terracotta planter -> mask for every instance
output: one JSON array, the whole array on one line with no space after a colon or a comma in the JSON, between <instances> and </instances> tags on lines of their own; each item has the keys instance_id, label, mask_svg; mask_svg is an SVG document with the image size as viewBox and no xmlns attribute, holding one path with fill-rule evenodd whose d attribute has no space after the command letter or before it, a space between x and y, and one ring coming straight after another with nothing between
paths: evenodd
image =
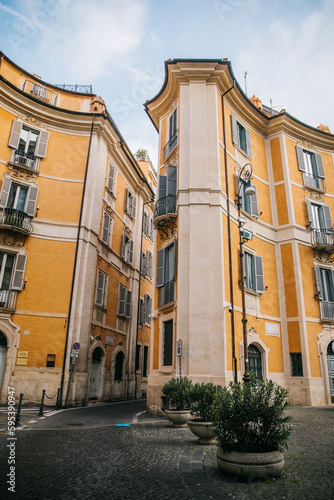
<instances>
[{"instance_id":1,"label":"terracotta planter","mask_svg":"<svg viewBox=\"0 0 334 500\"><path fill-rule=\"evenodd\" d=\"M204 422L197 419L191 419L187 422L189 428L194 435L198 437L198 444L215 444L217 440L216 439L216 435L213 426L212 422Z\"/></svg>"},{"instance_id":2,"label":"terracotta planter","mask_svg":"<svg viewBox=\"0 0 334 500\"><path fill-rule=\"evenodd\" d=\"M190 410L165 410L165 413L168 419L172 422L172 426L178 428L182 427L186 427L187 423L187 422L191 417L191 415Z\"/></svg>"},{"instance_id":3,"label":"terracotta planter","mask_svg":"<svg viewBox=\"0 0 334 500\"><path fill-rule=\"evenodd\" d=\"M278 450L273 452L265 453L255 453L229 452L225 451L220 447L217 448L217 462L220 469L227 475L239 476L250 480L255 479L267 479L271 477L278 477L284 469L284 453Z\"/></svg>"}]
</instances>

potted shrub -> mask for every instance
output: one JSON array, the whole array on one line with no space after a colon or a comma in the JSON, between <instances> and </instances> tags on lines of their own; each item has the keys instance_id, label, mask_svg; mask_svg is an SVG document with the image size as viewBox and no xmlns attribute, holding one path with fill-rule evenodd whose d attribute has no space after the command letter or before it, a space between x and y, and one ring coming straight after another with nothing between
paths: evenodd
<instances>
[{"instance_id":1,"label":"potted shrub","mask_svg":"<svg viewBox=\"0 0 334 500\"><path fill-rule=\"evenodd\" d=\"M287 390L270 380L259 380L252 376L249 383L230 383L228 387L223 387L215 401L214 424L218 442L217 459L218 465L224 473L242 476L249 479L275 477L280 475L284 467L284 458L283 447L287 447L287 440L291 431L291 426L287 424L292 418L283 412L288 403L287 398L288 394Z\"/></svg>"},{"instance_id":2,"label":"potted shrub","mask_svg":"<svg viewBox=\"0 0 334 500\"><path fill-rule=\"evenodd\" d=\"M162 391L163 395L169 398L169 402L171 409L165 411L167 418L173 423L173 427L185 427L188 420L191 416L190 409L190 389L192 385L192 381L186 377L179 378L173 378L163 386Z\"/></svg>"},{"instance_id":3,"label":"potted shrub","mask_svg":"<svg viewBox=\"0 0 334 500\"><path fill-rule=\"evenodd\" d=\"M216 436L212 421L213 421L214 401L222 387L209 383L203 384L195 383L190 390L190 409L192 417L188 422L189 429L199 438L198 443L201 444L210 444L216 442Z\"/></svg>"}]
</instances>

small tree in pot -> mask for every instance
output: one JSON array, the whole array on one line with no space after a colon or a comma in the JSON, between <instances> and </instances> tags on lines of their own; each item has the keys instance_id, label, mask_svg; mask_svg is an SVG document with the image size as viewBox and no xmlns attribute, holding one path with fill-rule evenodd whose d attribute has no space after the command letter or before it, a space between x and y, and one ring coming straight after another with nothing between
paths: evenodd
<instances>
[{"instance_id":1,"label":"small tree in pot","mask_svg":"<svg viewBox=\"0 0 334 500\"><path fill-rule=\"evenodd\" d=\"M228 387L224 387L216 398L215 402L214 425L218 440L217 461L219 466L225 473L241 475L252 479L278 476L284 468L284 460L283 447L287 447L287 441L292 428L287 424L292 418L283 412L288 404L287 399L288 394L287 390L270 380L259 380L252 376L249 383L230 383Z\"/></svg>"},{"instance_id":2,"label":"small tree in pot","mask_svg":"<svg viewBox=\"0 0 334 500\"><path fill-rule=\"evenodd\" d=\"M182 377L180 378L173 378L163 386L162 391L163 395L169 398L169 402L172 409L166 410L164 411L168 419L173 423L173 427L185 427L188 419L191 417L190 408L190 390L192 386L192 381L186 377Z\"/></svg>"},{"instance_id":3,"label":"small tree in pot","mask_svg":"<svg viewBox=\"0 0 334 500\"><path fill-rule=\"evenodd\" d=\"M215 411L214 402L222 388L211 383L203 384L195 383L191 389L190 394L190 409L193 418L188 421L188 425L191 431L199 438L198 443L201 444L208 444L216 442L216 435L212 424L214 411Z\"/></svg>"}]
</instances>

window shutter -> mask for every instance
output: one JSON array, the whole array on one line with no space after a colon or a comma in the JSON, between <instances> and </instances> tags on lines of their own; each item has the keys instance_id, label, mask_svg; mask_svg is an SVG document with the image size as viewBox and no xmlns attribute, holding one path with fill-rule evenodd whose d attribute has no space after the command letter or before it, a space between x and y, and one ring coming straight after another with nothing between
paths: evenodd
<instances>
[{"instance_id":1,"label":"window shutter","mask_svg":"<svg viewBox=\"0 0 334 500\"><path fill-rule=\"evenodd\" d=\"M126 213L130 214L130 210L129 203L130 202L129 197L129 192L128 188L126 188L125 201L125 205L124 209Z\"/></svg>"},{"instance_id":2,"label":"window shutter","mask_svg":"<svg viewBox=\"0 0 334 500\"><path fill-rule=\"evenodd\" d=\"M147 294L146 296L146 321L147 323L151 323L151 316L150 318L151 312L151 296L150 298Z\"/></svg>"},{"instance_id":3,"label":"window shutter","mask_svg":"<svg viewBox=\"0 0 334 500\"><path fill-rule=\"evenodd\" d=\"M23 124L17 120L13 120L10 136L8 144L9 147L17 149L19 144L20 137Z\"/></svg>"},{"instance_id":4,"label":"window shutter","mask_svg":"<svg viewBox=\"0 0 334 500\"><path fill-rule=\"evenodd\" d=\"M246 143L247 151L246 151L248 156L252 157L251 139L250 131L248 129L244 129L246 130Z\"/></svg>"},{"instance_id":5,"label":"window shutter","mask_svg":"<svg viewBox=\"0 0 334 500\"><path fill-rule=\"evenodd\" d=\"M133 195L131 196L132 200L131 215L134 220L136 217L136 201L137 201L135 196Z\"/></svg>"},{"instance_id":6,"label":"window shutter","mask_svg":"<svg viewBox=\"0 0 334 500\"><path fill-rule=\"evenodd\" d=\"M322 282L320 268L317 266L314 267L315 271L316 285L318 297L319 300L323 300L322 289Z\"/></svg>"},{"instance_id":7,"label":"window shutter","mask_svg":"<svg viewBox=\"0 0 334 500\"><path fill-rule=\"evenodd\" d=\"M173 266L172 273L169 275L173 277L172 278L174 281L176 278L177 260L177 240L175 237L173 244Z\"/></svg>"},{"instance_id":8,"label":"window shutter","mask_svg":"<svg viewBox=\"0 0 334 500\"><path fill-rule=\"evenodd\" d=\"M126 318L130 318L131 312L131 292L128 290L126 290L126 297L125 312L125 316Z\"/></svg>"},{"instance_id":9,"label":"window shutter","mask_svg":"<svg viewBox=\"0 0 334 500\"><path fill-rule=\"evenodd\" d=\"M256 186L254 186L255 190L255 193L249 197L250 199L250 214L255 217L258 217L259 215L258 207L257 192ZM251 185L251 181L249 179L248 184Z\"/></svg>"},{"instance_id":10,"label":"window shutter","mask_svg":"<svg viewBox=\"0 0 334 500\"><path fill-rule=\"evenodd\" d=\"M305 166L303 152L304 151L302 147L299 145L297 145L296 148L297 157L298 167L300 171L305 172Z\"/></svg>"},{"instance_id":11,"label":"window shutter","mask_svg":"<svg viewBox=\"0 0 334 500\"><path fill-rule=\"evenodd\" d=\"M110 161L109 165L109 169L107 182L107 186L109 190L113 193L114 191L115 170L115 168Z\"/></svg>"},{"instance_id":12,"label":"window shutter","mask_svg":"<svg viewBox=\"0 0 334 500\"><path fill-rule=\"evenodd\" d=\"M45 158L49 137L49 132L42 130L41 130L38 137L35 152L35 156L42 158Z\"/></svg>"},{"instance_id":13,"label":"window shutter","mask_svg":"<svg viewBox=\"0 0 334 500\"><path fill-rule=\"evenodd\" d=\"M126 241L127 237L125 233L123 232L122 236L121 249L121 256L125 261L126 259Z\"/></svg>"},{"instance_id":14,"label":"window shutter","mask_svg":"<svg viewBox=\"0 0 334 500\"><path fill-rule=\"evenodd\" d=\"M126 296L127 289L124 287L120 285L119 291L118 310L118 315L121 316L125 316L125 312Z\"/></svg>"},{"instance_id":15,"label":"window shutter","mask_svg":"<svg viewBox=\"0 0 334 500\"><path fill-rule=\"evenodd\" d=\"M232 137L233 143L239 146L239 132L238 128L237 121L236 117L232 114L231 116L232 122Z\"/></svg>"},{"instance_id":16,"label":"window shutter","mask_svg":"<svg viewBox=\"0 0 334 500\"><path fill-rule=\"evenodd\" d=\"M323 208L324 217L325 221L325 227L327 232L332 232L333 228L330 209L327 205L324 205Z\"/></svg>"},{"instance_id":17,"label":"window shutter","mask_svg":"<svg viewBox=\"0 0 334 500\"><path fill-rule=\"evenodd\" d=\"M106 278L106 277L107 276L100 272L98 273L97 290L97 299L96 301L98 305L104 306L105 285Z\"/></svg>"},{"instance_id":18,"label":"window shutter","mask_svg":"<svg viewBox=\"0 0 334 500\"><path fill-rule=\"evenodd\" d=\"M323 178L325 178L324 166L323 165L322 158L321 154L317 153L315 153L315 158L318 175L318 177Z\"/></svg>"},{"instance_id":19,"label":"window shutter","mask_svg":"<svg viewBox=\"0 0 334 500\"><path fill-rule=\"evenodd\" d=\"M151 252L148 252L147 257L147 274L152 280L152 256Z\"/></svg>"},{"instance_id":20,"label":"window shutter","mask_svg":"<svg viewBox=\"0 0 334 500\"><path fill-rule=\"evenodd\" d=\"M264 283L263 268L263 264L262 257L260 256L255 256L255 260L256 280L256 291L261 294L264 293Z\"/></svg>"},{"instance_id":21,"label":"window shutter","mask_svg":"<svg viewBox=\"0 0 334 500\"><path fill-rule=\"evenodd\" d=\"M142 253L141 266L141 273L142 277L145 277L147 274L147 259L144 253Z\"/></svg>"},{"instance_id":22,"label":"window shutter","mask_svg":"<svg viewBox=\"0 0 334 500\"><path fill-rule=\"evenodd\" d=\"M3 179L0 195L0 207L5 208L7 204L8 197L11 185L11 181L8 177L4 176Z\"/></svg>"},{"instance_id":23,"label":"window shutter","mask_svg":"<svg viewBox=\"0 0 334 500\"><path fill-rule=\"evenodd\" d=\"M153 219L152 216L149 216L149 236L152 241L153 241L154 235Z\"/></svg>"},{"instance_id":24,"label":"window shutter","mask_svg":"<svg viewBox=\"0 0 334 500\"><path fill-rule=\"evenodd\" d=\"M34 186L30 186L28 191L28 195L26 200L25 211L26 214L32 217L34 217L37 200L38 194L39 189L38 188Z\"/></svg>"},{"instance_id":25,"label":"window shutter","mask_svg":"<svg viewBox=\"0 0 334 500\"><path fill-rule=\"evenodd\" d=\"M170 195L176 196L177 188L176 190L177 178L177 170L175 166L171 165L167 165L167 196Z\"/></svg>"},{"instance_id":26,"label":"window shutter","mask_svg":"<svg viewBox=\"0 0 334 500\"><path fill-rule=\"evenodd\" d=\"M176 134L177 126L177 107L172 114L169 121L169 140Z\"/></svg>"},{"instance_id":27,"label":"window shutter","mask_svg":"<svg viewBox=\"0 0 334 500\"><path fill-rule=\"evenodd\" d=\"M156 286L161 288L164 284L164 274L165 254L165 249L160 249L162 250L158 250L157 259L157 271Z\"/></svg>"},{"instance_id":28,"label":"window shutter","mask_svg":"<svg viewBox=\"0 0 334 500\"><path fill-rule=\"evenodd\" d=\"M140 300L140 305L139 320L139 324L142 325L144 324L144 302L141 298Z\"/></svg>"},{"instance_id":29,"label":"window shutter","mask_svg":"<svg viewBox=\"0 0 334 500\"><path fill-rule=\"evenodd\" d=\"M110 224L111 220L108 214L104 213L103 216L102 238L102 239L105 243L109 244L110 228Z\"/></svg>"},{"instance_id":30,"label":"window shutter","mask_svg":"<svg viewBox=\"0 0 334 500\"><path fill-rule=\"evenodd\" d=\"M22 290L24 275L26 264L26 255L18 254L16 260L15 269L13 277L13 280L11 288L13 290Z\"/></svg>"},{"instance_id":31,"label":"window shutter","mask_svg":"<svg viewBox=\"0 0 334 500\"><path fill-rule=\"evenodd\" d=\"M165 176L159 175L159 199L166 197L167 191L167 177Z\"/></svg>"},{"instance_id":32,"label":"window shutter","mask_svg":"<svg viewBox=\"0 0 334 500\"><path fill-rule=\"evenodd\" d=\"M313 228L313 218L312 209L312 205L310 201L311 200L306 200L307 210L308 217L309 223L311 228Z\"/></svg>"},{"instance_id":33,"label":"window shutter","mask_svg":"<svg viewBox=\"0 0 334 500\"><path fill-rule=\"evenodd\" d=\"M129 239L128 244L128 263L132 265L133 261L133 244L134 244L133 240Z\"/></svg>"}]
</instances>

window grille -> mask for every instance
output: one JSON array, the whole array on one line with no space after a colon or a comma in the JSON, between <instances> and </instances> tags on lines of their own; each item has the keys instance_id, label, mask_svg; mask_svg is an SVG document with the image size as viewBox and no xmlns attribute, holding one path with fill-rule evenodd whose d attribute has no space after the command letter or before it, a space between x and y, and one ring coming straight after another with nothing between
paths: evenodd
<instances>
[{"instance_id":1,"label":"window grille","mask_svg":"<svg viewBox=\"0 0 334 500\"><path fill-rule=\"evenodd\" d=\"M163 366L170 366L172 365L173 353L173 320L170 320L164 323L164 330L163 361Z\"/></svg>"},{"instance_id":2,"label":"window grille","mask_svg":"<svg viewBox=\"0 0 334 500\"><path fill-rule=\"evenodd\" d=\"M291 369L291 375L294 376L299 377L303 377L302 357L301 353L290 353Z\"/></svg>"}]
</instances>

